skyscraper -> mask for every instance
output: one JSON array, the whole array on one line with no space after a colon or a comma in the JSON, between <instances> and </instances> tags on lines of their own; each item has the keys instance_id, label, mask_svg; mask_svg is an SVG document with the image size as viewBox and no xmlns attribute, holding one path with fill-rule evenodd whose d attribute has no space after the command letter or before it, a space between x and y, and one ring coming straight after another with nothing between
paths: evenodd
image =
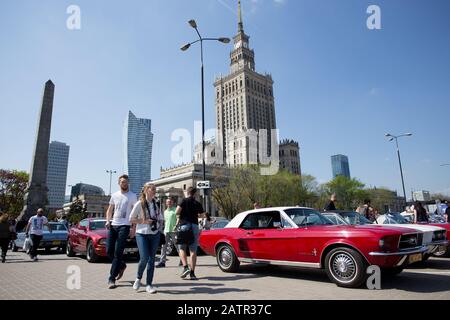
<instances>
[{"instance_id":1,"label":"skyscraper","mask_svg":"<svg viewBox=\"0 0 450 320\"><path fill-rule=\"evenodd\" d=\"M62 208L65 200L65 195L67 176L68 163L69 153L70 147L64 143L56 141L52 141L49 146L48 159L47 181L48 189L48 199L49 203L48 206L50 209L54 208Z\"/></svg>"},{"instance_id":2,"label":"skyscraper","mask_svg":"<svg viewBox=\"0 0 450 320\"><path fill-rule=\"evenodd\" d=\"M151 120L147 119L137 118L130 110L125 121L124 130L124 171L128 174L129 178L130 190L137 194L139 194L144 184L151 180L151 164L153 140L153 134L151 131Z\"/></svg>"},{"instance_id":3,"label":"skyscraper","mask_svg":"<svg viewBox=\"0 0 450 320\"><path fill-rule=\"evenodd\" d=\"M344 176L348 178L350 178L349 162L348 157L344 155L338 154L339 155L335 155L331 156L333 178L335 178L338 176Z\"/></svg>"},{"instance_id":4,"label":"skyscraper","mask_svg":"<svg viewBox=\"0 0 450 320\"><path fill-rule=\"evenodd\" d=\"M238 6L238 32L234 39L234 48L230 54L231 65L229 75L217 78L214 84L215 89L216 125L218 133L217 144L223 151L224 162L230 165L245 164L257 160L260 153L265 156L271 155L271 129L276 129L276 124L273 89L273 81L271 75L258 73L255 69L255 57L254 52L249 45L249 36L245 34L243 24L240 0ZM260 146L257 142L260 129L267 129L267 144ZM257 147L257 150L266 150L267 152L259 152L250 147Z\"/></svg>"},{"instance_id":5,"label":"skyscraper","mask_svg":"<svg viewBox=\"0 0 450 320\"><path fill-rule=\"evenodd\" d=\"M40 112L39 117L34 150L28 186L24 198L25 205L18 219L26 222L32 216L36 214L37 209L41 208L45 208L48 202L47 171L48 167L48 153L50 137L52 115L54 94L55 86L51 80L48 80L45 85Z\"/></svg>"}]
</instances>

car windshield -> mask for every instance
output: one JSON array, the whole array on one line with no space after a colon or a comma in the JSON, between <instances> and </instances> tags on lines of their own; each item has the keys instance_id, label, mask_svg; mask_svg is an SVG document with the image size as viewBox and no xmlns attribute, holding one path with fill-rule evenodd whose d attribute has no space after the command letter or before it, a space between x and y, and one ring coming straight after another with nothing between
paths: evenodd
<instances>
[{"instance_id":1,"label":"car windshield","mask_svg":"<svg viewBox=\"0 0 450 320\"><path fill-rule=\"evenodd\" d=\"M349 223L343 219L340 215L331 213L324 213L323 216L330 220L333 224L340 225L346 225Z\"/></svg>"},{"instance_id":2,"label":"car windshield","mask_svg":"<svg viewBox=\"0 0 450 320\"><path fill-rule=\"evenodd\" d=\"M340 213L341 217L349 224L354 225L359 225L372 224L372 222L360 214L356 212L344 212Z\"/></svg>"},{"instance_id":3,"label":"car windshield","mask_svg":"<svg viewBox=\"0 0 450 320\"><path fill-rule=\"evenodd\" d=\"M95 221L91 221L90 224L90 230L94 230L105 229L106 220L97 220Z\"/></svg>"},{"instance_id":4,"label":"car windshield","mask_svg":"<svg viewBox=\"0 0 450 320\"><path fill-rule=\"evenodd\" d=\"M388 221L384 223L395 224L409 224L410 222L401 215L402 214L396 213L387 213L386 216L386 221Z\"/></svg>"},{"instance_id":5,"label":"car windshield","mask_svg":"<svg viewBox=\"0 0 450 320\"><path fill-rule=\"evenodd\" d=\"M49 231L48 226L53 230L51 231L67 231L67 229L65 225L61 223L49 223L49 225L45 225L43 229L45 231Z\"/></svg>"},{"instance_id":6,"label":"car windshield","mask_svg":"<svg viewBox=\"0 0 450 320\"><path fill-rule=\"evenodd\" d=\"M215 222L211 227L211 229L216 229L223 228L230 222L227 220L220 220L222 221Z\"/></svg>"},{"instance_id":7,"label":"car windshield","mask_svg":"<svg viewBox=\"0 0 450 320\"><path fill-rule=\"evenodd\" d=\"M327 218L321 214L317 211L312 209L296 208L286 209L285 212L298 227L306 226L327 225L333 225L333 223Z\"/></svg>"}]
</instances>

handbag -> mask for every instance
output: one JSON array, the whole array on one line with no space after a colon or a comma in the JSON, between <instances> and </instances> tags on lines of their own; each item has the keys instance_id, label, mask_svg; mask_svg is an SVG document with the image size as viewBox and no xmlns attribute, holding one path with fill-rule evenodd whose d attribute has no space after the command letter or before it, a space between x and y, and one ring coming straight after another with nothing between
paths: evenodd
<instances>
[{"instance_id":1,"label":"handbag","mask_svg":"<svg viewBox=\"0 0 450 320\"><path fill-rule=\"evenodd\" d=\"M181 224L176 227L176 231L175 240L177 244L182 245L190 245L195 242L194 241L194 234L192 229L191 224Z\"/></svg>"}]
</instances>

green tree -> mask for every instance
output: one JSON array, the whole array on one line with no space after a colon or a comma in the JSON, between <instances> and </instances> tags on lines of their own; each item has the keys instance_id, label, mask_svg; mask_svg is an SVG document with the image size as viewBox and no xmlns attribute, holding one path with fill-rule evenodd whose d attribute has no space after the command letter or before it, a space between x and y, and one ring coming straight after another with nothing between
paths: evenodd
<instances>
[{"instance_id":1,"label":"green tree","mask_svg":"<svg viewBox=\"0 0 450 320\"><path fill-rule=\"evenodd\" d=\"M445 195L441 193L435 193L437 194L432 194L431 197L432 200L441 200L443 202L448 201L446 202L450 202L450 197L449 195Z\"/></svg>"},{"instance_id":2,"label":"green tree","mask_svg":"<svg viewBox=\"0 0 450 320\"><path fill-rule=\"evenodd\" d=\"M394 207L396 202L397 194L393 191L392 191L387 188L380 187L382 188L376 188L366 189L367 198L371 200L371 206L375 209L382 213L388 212L390 208Z\"/></svg>"},{"instance_id":3,"label":"green tree","mask_svg":"<svg viewBox=\"0 0 450 320\"><path fill-rule=\"evenodd\" d=\"M83 201L76 197L76 199L72 201L72 204L70 205L68 222L75 224L84 219L87 218L86 208L87 207L83 205Z\"/></svg>"},{"instance_id":4,"label":"green tree","mask_svg":"<svg viewBox=\"0 0 450 320\"><path fill-rule=\"evenodd\" d=\"M29 178L29 174L23 171L10 170L6 170L0 169L0 209L8 214L15 219L20 213L23 208L24 204L24 197L28 182Z\"/></svg>"},{"instance_id":5,"label":"green tree","mask_svg":"<svg viewBox=\"0 0 450 320\"><path fill-rule=\"evenodd\" d=\"M331 194L335 193L337 197L337 208L339 209L354 210L368 195L366 190L364 190L364 184L358 180L354 178L348 178L344 176L338 176L327 183L323 185L323 189L326 195L331 196Z\"/></svg>"},{"instance_id":6,"label":"green tree","mask_svg":"<svg viewBox=\"0 0 450 320\"><path fill-rule=\"evenodd\" d=\"M230 178L220 178L216 183L212 196L223 215L229 219L234 217L237 213L252 209L255 202L259 202L262 207L287 206L291 206L300 204L304 195L302 187L301 177L285 171L281 171L274 175L261 175L258 166L242 166L233 170Z\"/></svg>"},{"instance_id":7,"label":"green tree","mask_svg":"<svg viewBox=\"0 0 450 320\"><path fill-rule=\"evenodd\" d=\"M314 207L318 201L320 197L319 186L317 181L315 177L307 174L303 174L300 178L300 200L298 204L302 206L310 207Z\"/></svg>"}]
</instances>

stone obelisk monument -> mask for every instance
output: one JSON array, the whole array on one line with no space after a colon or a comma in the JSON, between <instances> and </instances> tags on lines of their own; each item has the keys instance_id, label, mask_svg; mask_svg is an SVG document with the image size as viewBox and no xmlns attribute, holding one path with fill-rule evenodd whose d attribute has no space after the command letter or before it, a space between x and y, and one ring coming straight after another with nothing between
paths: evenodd
<instances>
[{"instance_id":1,"label":"stone obelisk monument","mask_svg":"<svg viewBox=\"0 0 450 320\"><path fill-rule=\"evenodd\" d=\"M19 217L20 220L27 221L31 216L35 215L38 208L45 208L48 202L47 172L48 166L48 153L50 137L53 105L54 91L55 86L51 80L48 80L45 84L45 86L40 113L36 139L32 162L28 186L24 197L25 205Z\"/></svg>"}]
</instances>

